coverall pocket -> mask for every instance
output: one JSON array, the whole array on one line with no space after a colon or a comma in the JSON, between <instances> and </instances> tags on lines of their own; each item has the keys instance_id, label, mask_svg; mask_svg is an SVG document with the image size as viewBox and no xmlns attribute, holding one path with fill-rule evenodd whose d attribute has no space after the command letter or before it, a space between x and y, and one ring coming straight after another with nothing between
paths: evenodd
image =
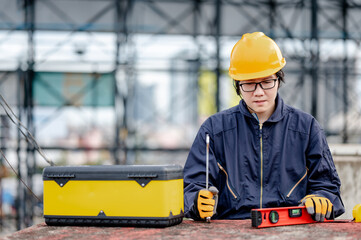
<instances>
[{"instance_id":1,"label":"coverall pocket","mask_svg":"<svg viewBox=\"0 0 361 240\"><path fill-rule=\"evenodd\" d=\"M239 197L239 196L231 185L229 179L229 177L227 171L223 168L221 164L217 162L217 164L220 169L224 174L226 178L225 181L227 189L232 197L235 199L238 199Z\"/></svg>"},{"instance_id":2,"label":"coverall pocket","mask_svg":"<svg viewBox=\"0 0 361 240\"><path fill-rule=\"evenodd\" d=\"M304 174L298 178L300 179L292 185L286 192L282 193L282 195L287 204L289 204L293 205L298 204L298 201L304 197L306 193L307 183L307 176L308 170L306 169Z\"/></svg>"}]
</instances>

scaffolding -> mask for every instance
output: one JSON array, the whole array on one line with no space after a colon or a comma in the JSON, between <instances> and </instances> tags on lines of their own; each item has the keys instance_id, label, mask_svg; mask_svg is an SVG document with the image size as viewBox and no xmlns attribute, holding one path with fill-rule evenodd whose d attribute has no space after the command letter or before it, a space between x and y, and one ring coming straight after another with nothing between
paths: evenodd
<instances>
[{"instance_id":1,"label":"scaffolding","mask_svg":"<svg viewBox=\"0 0 361 240\"><path fill-rule=\"evenodd\" d=\"M34 82L40 72L48 72L62 64L64 68L57 72L66 72L76 64L83 64L83 71L90 75L92 80L72 97L61 95L51 86L42 85L62 102L42 123L56 119L62 110L70 106L79 107L76 101L97 87L99 77L109 73L113 80L113 101L111 105L114 121L112 138L106 146L92 147L90 151L108 151L112 157L111 164L131 164L136 162L137 156L151 153L160 154L164 153L187 154L191 141L172 146L160 145L153 146L146 141L139 141L141 126L147 123L151 132L153 127L169 121L191 132L198 128L199 113L198 109L199 79L203 72L211 72L215 87L213 98L215 111L225 109L228 105L224 97L226 89L229 48L246 32L261 31L276 40L287 59L285 71L287 84L280 89L285 101L314 115L325 128L326 135L334 141L345 143L361 141L360 128L351 124L350 120L359 118L361 110L357 89L361 87L360 56L361 24L361 2L354 0L185 0L179 1L157 0L0 0L0 46L6 48L12 35L20 33L25 37L26 53L21 59L8 63L6 59L0 59L4 66L0 77L0 88L3 95L6 82L16 81L16 92L12 106L16 106L18 117L35 137L38 129L34 121L34 110L38 107L34 94ZM34 146L25 141L19 131L12 147L1 142L2 151L13 148L16 153L19 176L32 188L33 178L37 168L36 154ZM155 108L153 101L157 94L151 85L142 89L140 79L148 72L165 73L172 75L169 98L172 106L166 114ZM183 37L193 46L169 59L162 60L161 56L147 59L142 58L142 49L167 35L170 40ZM55 57L71 39L80 35L85 35L108 55L107 59L84 61L87 41L74 42L77 59L63 60ZM34 205L39 204L19 181L17 192L17 230L33 224ZM60 39L50 39L56 42L39 56L37 50L41 45L41 33L63 34ZM43 145L43 149L50 151L89 151L88 147L61 145ZM96 34L111 34L112 48L96 39ZM148 62L160 62L156 68ZM100 106L95 103L89 107L96 109ZM183 121L174 116L185 116ZM185 77L184 84L179 84Z\"/></svg>"}]
</instances>

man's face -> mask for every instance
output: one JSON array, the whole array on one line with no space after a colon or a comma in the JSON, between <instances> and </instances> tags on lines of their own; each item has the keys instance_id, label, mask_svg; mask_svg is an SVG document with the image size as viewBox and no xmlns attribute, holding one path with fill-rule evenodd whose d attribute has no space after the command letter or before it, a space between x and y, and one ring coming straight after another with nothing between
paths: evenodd
<instances>
[{"instance_id":1,"label":"man's face","mask_svg":"<svg viewBox=\"0 0 361 240\"><path fill-rule=\"evenodd\" d=\"M277 94L279 81L277 79L276 73L267 77L249 80L241 82L241 89L240 89L243 98L250 110L256 113L259 117L263 115L270 117L275 109L275 101ZM262 84L262 87L258 84L255 85L255 83L260 83Z\"/></svg>"}]
</instances>

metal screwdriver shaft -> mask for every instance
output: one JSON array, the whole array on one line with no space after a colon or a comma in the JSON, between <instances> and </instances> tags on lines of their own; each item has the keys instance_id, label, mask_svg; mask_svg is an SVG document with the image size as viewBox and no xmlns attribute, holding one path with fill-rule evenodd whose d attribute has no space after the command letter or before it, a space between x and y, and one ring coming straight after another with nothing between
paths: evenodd
<instances>
[{"instance_id":1,"label":"metal screwdriver shaft","mask_svg":"<svg viewBox=\"0 0 361 240\"><path fill-rule=\"evenodd\" d=\"M209 136L207 133L206 135L206 189L209 190L209 140L210 142L209 138ZM211 218L210 217L206 217L206 222L208 222L209 223Z\"/></svg>"},{"instance_id":2,"label":"metal screwdriver shaft","mask_svg":"<svg viewBox=\"0 0 361 240\"><path fill-rule=\"evenodd\" d=\"M208 191L209 187L209 176L208 178L209 172L209 136L210 135L206 134L206 188Z\"/></svg>"}]
</instances>

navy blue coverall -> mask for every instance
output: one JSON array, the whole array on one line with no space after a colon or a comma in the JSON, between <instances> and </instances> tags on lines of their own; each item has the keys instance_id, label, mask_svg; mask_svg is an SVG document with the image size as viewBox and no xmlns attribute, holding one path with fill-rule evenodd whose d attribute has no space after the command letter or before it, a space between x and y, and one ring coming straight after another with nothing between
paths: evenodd
<instances>
[{"instance_id":1,"label":"navy blue coverall","mask_svg":"<svg viewBox=\"0 0 361 240\"><path fill-rule=\"evenodd\" d=\"M206 157L206 134L210 135L209 166L209 184L216 187L219 191L219 199L216 214L211 218L216 219L241 219L250 218L251 209L271 207L297 206L302 198L309 194L317 194L327 198L333 203L335 216L341 215L345 210L340 195L340 181L324 134L318 122L310 115L285 104L278 94L276 101L276 109L270 118L262 124L249 112L243 100L236 106L211 116L202 124L189 153L184 169L184 188L185 216L190 218L197 219L197 215L193 206L196 193L201 189L205 189Z\"/></svg>"}]
</instances>

